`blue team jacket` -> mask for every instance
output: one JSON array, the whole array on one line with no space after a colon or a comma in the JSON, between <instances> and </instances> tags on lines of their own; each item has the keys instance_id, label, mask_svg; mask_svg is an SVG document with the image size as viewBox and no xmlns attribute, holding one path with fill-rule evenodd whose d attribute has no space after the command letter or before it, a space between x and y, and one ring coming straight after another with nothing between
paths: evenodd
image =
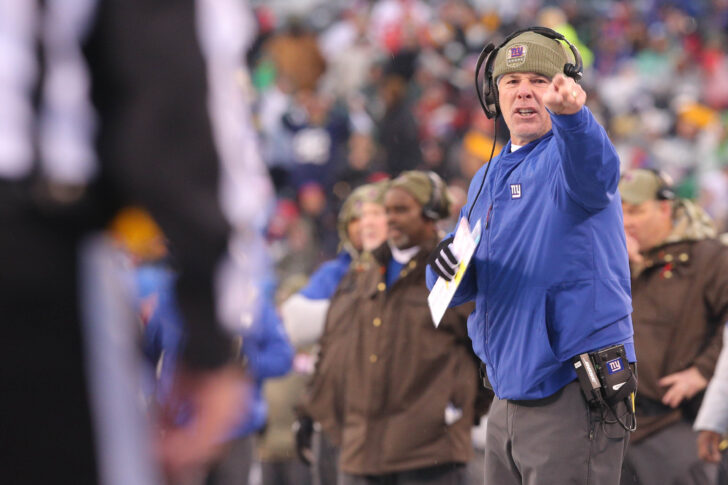
<instances>
[{"instance_id":1,"label":"blue team jacket","mask_svg":"<svg viewBox=\"0 0 728 485\"><path fill-rule=\"evenodd\" d=\"M149 363L153 365L158 362L164 350L163 362L161 364L161 373L156 380L153 370L143 376L144 391L148 398L154 397L160 402L166 401L170 397L178 355L182 345L183 338L179 311L174 288L178 275L170 269L167 261L142 265L134 273L137 290L137 299L140 304L149 298L155 298L154 309L144 329L143 338L143 351Z\"/></svg>"},{"instance_id":2,"label":"blue team jacket","mask_svg":"<svg viewBox=\"0 0 728 485\"><path fill-rule=\"evenodd\" d=\"M241 350L247 361L247 370L254 380L255 384L251 390L251 400L244 419L236 429L231 433L231 437L242 437L258 431L264 426L267 420L267 404L262 393L263 381L269 378L283 376L290 370L292 364L294 352L288 340L277 312L270 299L263 297L259 314L250 327L241 331L242 341L242 346Z\"/></svg>"},{"instance_id":3,"label":"blue team jacket","mask_svg":"<svg viewBox=\"0 0 728 485\"><path fill-rule=\"evenodd\" d=\"M635 360L632 338L630 277L622 217L621 202L617 190L619 178L619 160L612 144L589 110L585 107L574 115L551 115L552 131L512 153L510 141L493 161L481 194L475 199L486 169L482 167L471 182L467 204L460 213L463 218L474 205L470 223L472 228L479 218L484 226L481 240L451 306L475 299L476 309L468 318L468 331L476 354L485 362L489 378L498 397L508 399L536 399L550 396L576 377L570 361L577 354L617 343L624 343L630 360ZM430 289L437 277L428 266L427 282Z\"/></svg>"},{"instance_id":4,"label":"blue team jacket","mask_svg":"<svg viewBox=\"0 0 728 485\"><path fill-rule=\"evenodd\" d=\"M307 284L299 293L310 300L328 299L332 297L342 278L348 271L352 261L352 256L345 250L339 253L334 259L325 262L311 275Z\"/></svg>"}]
</instances>

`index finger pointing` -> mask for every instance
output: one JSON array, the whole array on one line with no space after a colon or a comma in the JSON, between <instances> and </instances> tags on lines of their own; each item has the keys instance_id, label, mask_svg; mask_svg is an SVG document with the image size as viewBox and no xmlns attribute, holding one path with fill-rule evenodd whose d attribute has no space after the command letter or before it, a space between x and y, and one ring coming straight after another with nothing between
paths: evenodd
<instances>
[{"instance_id":1,"label":"index finger pointing","mask_svg":"<svg viewBox=\"0 0 728 485\"><path fill-rule=\"evenodd\" d=\"M558 73L553 77L552 82L554 86L558 88L562 86L566 83L566 78L563 74L559 73Z\"/></svg>"}]
</instances>

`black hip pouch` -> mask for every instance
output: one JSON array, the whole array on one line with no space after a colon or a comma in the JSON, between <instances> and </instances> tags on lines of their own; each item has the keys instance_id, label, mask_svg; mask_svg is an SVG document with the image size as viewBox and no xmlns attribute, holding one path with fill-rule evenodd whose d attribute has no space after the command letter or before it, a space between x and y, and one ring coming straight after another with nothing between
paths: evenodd
<instances>
[{"instance_id":1,"label":"black hip pouch","mask_svg":"<svg viewBox=\"0 0 728 485\"><path fill-rule=\"evenodd\" d=\"M624 399L628 399L637 390L636 364L629 364L623 344L619 344L576 356L573 360L573 364L576 371L582 392L590 405L598 405L605 402L609 405L613 405Z\"/></svg>"}]
</instances>

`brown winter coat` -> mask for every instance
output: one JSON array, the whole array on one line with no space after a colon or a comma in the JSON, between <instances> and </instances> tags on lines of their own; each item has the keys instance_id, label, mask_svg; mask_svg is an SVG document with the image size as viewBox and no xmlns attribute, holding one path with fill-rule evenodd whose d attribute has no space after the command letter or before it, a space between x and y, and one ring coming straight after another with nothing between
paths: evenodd
<instances>
[{"instance_id":1,"label":"brown winter coat","mask_svg":"<svg viewBox=\"0 0 728 485\"><path fill-rule=\"evenodd\" d=\"M352 317L352 312L356 305L356 299L353 292L357 279L362 272L367 269L370 262L360 260L354 263L342 279L330 301L323 333L319 341L320 347L314 375L302 403L302 409L318 423L332 445L339 447L341 442L341 430L343 423L344 392L347 374L347 365L350 353L350 348L354 345L356 336L355 321Z\"/></svg>"},{"instance_id":2,"label":"brown winter coat","mask_svg":"<svg viewBox=\"0 0 728 485\"><path fill-rule=\"evenodd\" d=\"M706 379L711 379L722 344L720 329L728 319L728 249L714 239L691 240L672 237L678 241L664 244L645 253L645 267L633 272L632 285L634 338L638 362L639 387L637 395L638 429L631 439L636 442L681 419L683 415L689 419L694 418L702 393L690 400L676 411L660 404L666 389L658 385L659 378L695 366Z\"/></svg>"},{"instance_id":3,"label":"brown winter coat","mask_svg":"<svg viewBox=\"0 0 728 485\"><path fill-rule=\"evenodd\" d=\"M438 241L434 240L422 245L420 252L405 266L392 288L385 288L385 269L392 254L385 243L374 254L375 262L359 273L350 289L351 306L345 317L351 320L350 338L343 406L343 421L340 462L342 471L352 474L381 474L456 462L465 463L470 459L472 452L470 430L474 420L476 395L479 387L476 362L467 333L466 320L473 308L472 304L447 311L439 328L435 328L428 308L425 275L427 257ZM448 426L445 420L445 412L449 403L463 412L461 418Z\"/></svg>"}]
</instances>

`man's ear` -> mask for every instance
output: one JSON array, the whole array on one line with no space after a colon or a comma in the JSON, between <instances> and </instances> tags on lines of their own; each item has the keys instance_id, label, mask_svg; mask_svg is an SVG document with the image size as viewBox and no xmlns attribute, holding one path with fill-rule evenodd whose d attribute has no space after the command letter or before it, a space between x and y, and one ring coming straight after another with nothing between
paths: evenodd
<instances>
[{"instance_id":1,"label":"man's ear","mask_svg":"<svg viewBox=\"0 0 728 485\"><path fill-rule=\"evenodd\" d=\"M662 200L658 201L660 210L660 214L668 219L672 218L673 205L673 201L669 200Z\"/></svg>"}]
</instances>

